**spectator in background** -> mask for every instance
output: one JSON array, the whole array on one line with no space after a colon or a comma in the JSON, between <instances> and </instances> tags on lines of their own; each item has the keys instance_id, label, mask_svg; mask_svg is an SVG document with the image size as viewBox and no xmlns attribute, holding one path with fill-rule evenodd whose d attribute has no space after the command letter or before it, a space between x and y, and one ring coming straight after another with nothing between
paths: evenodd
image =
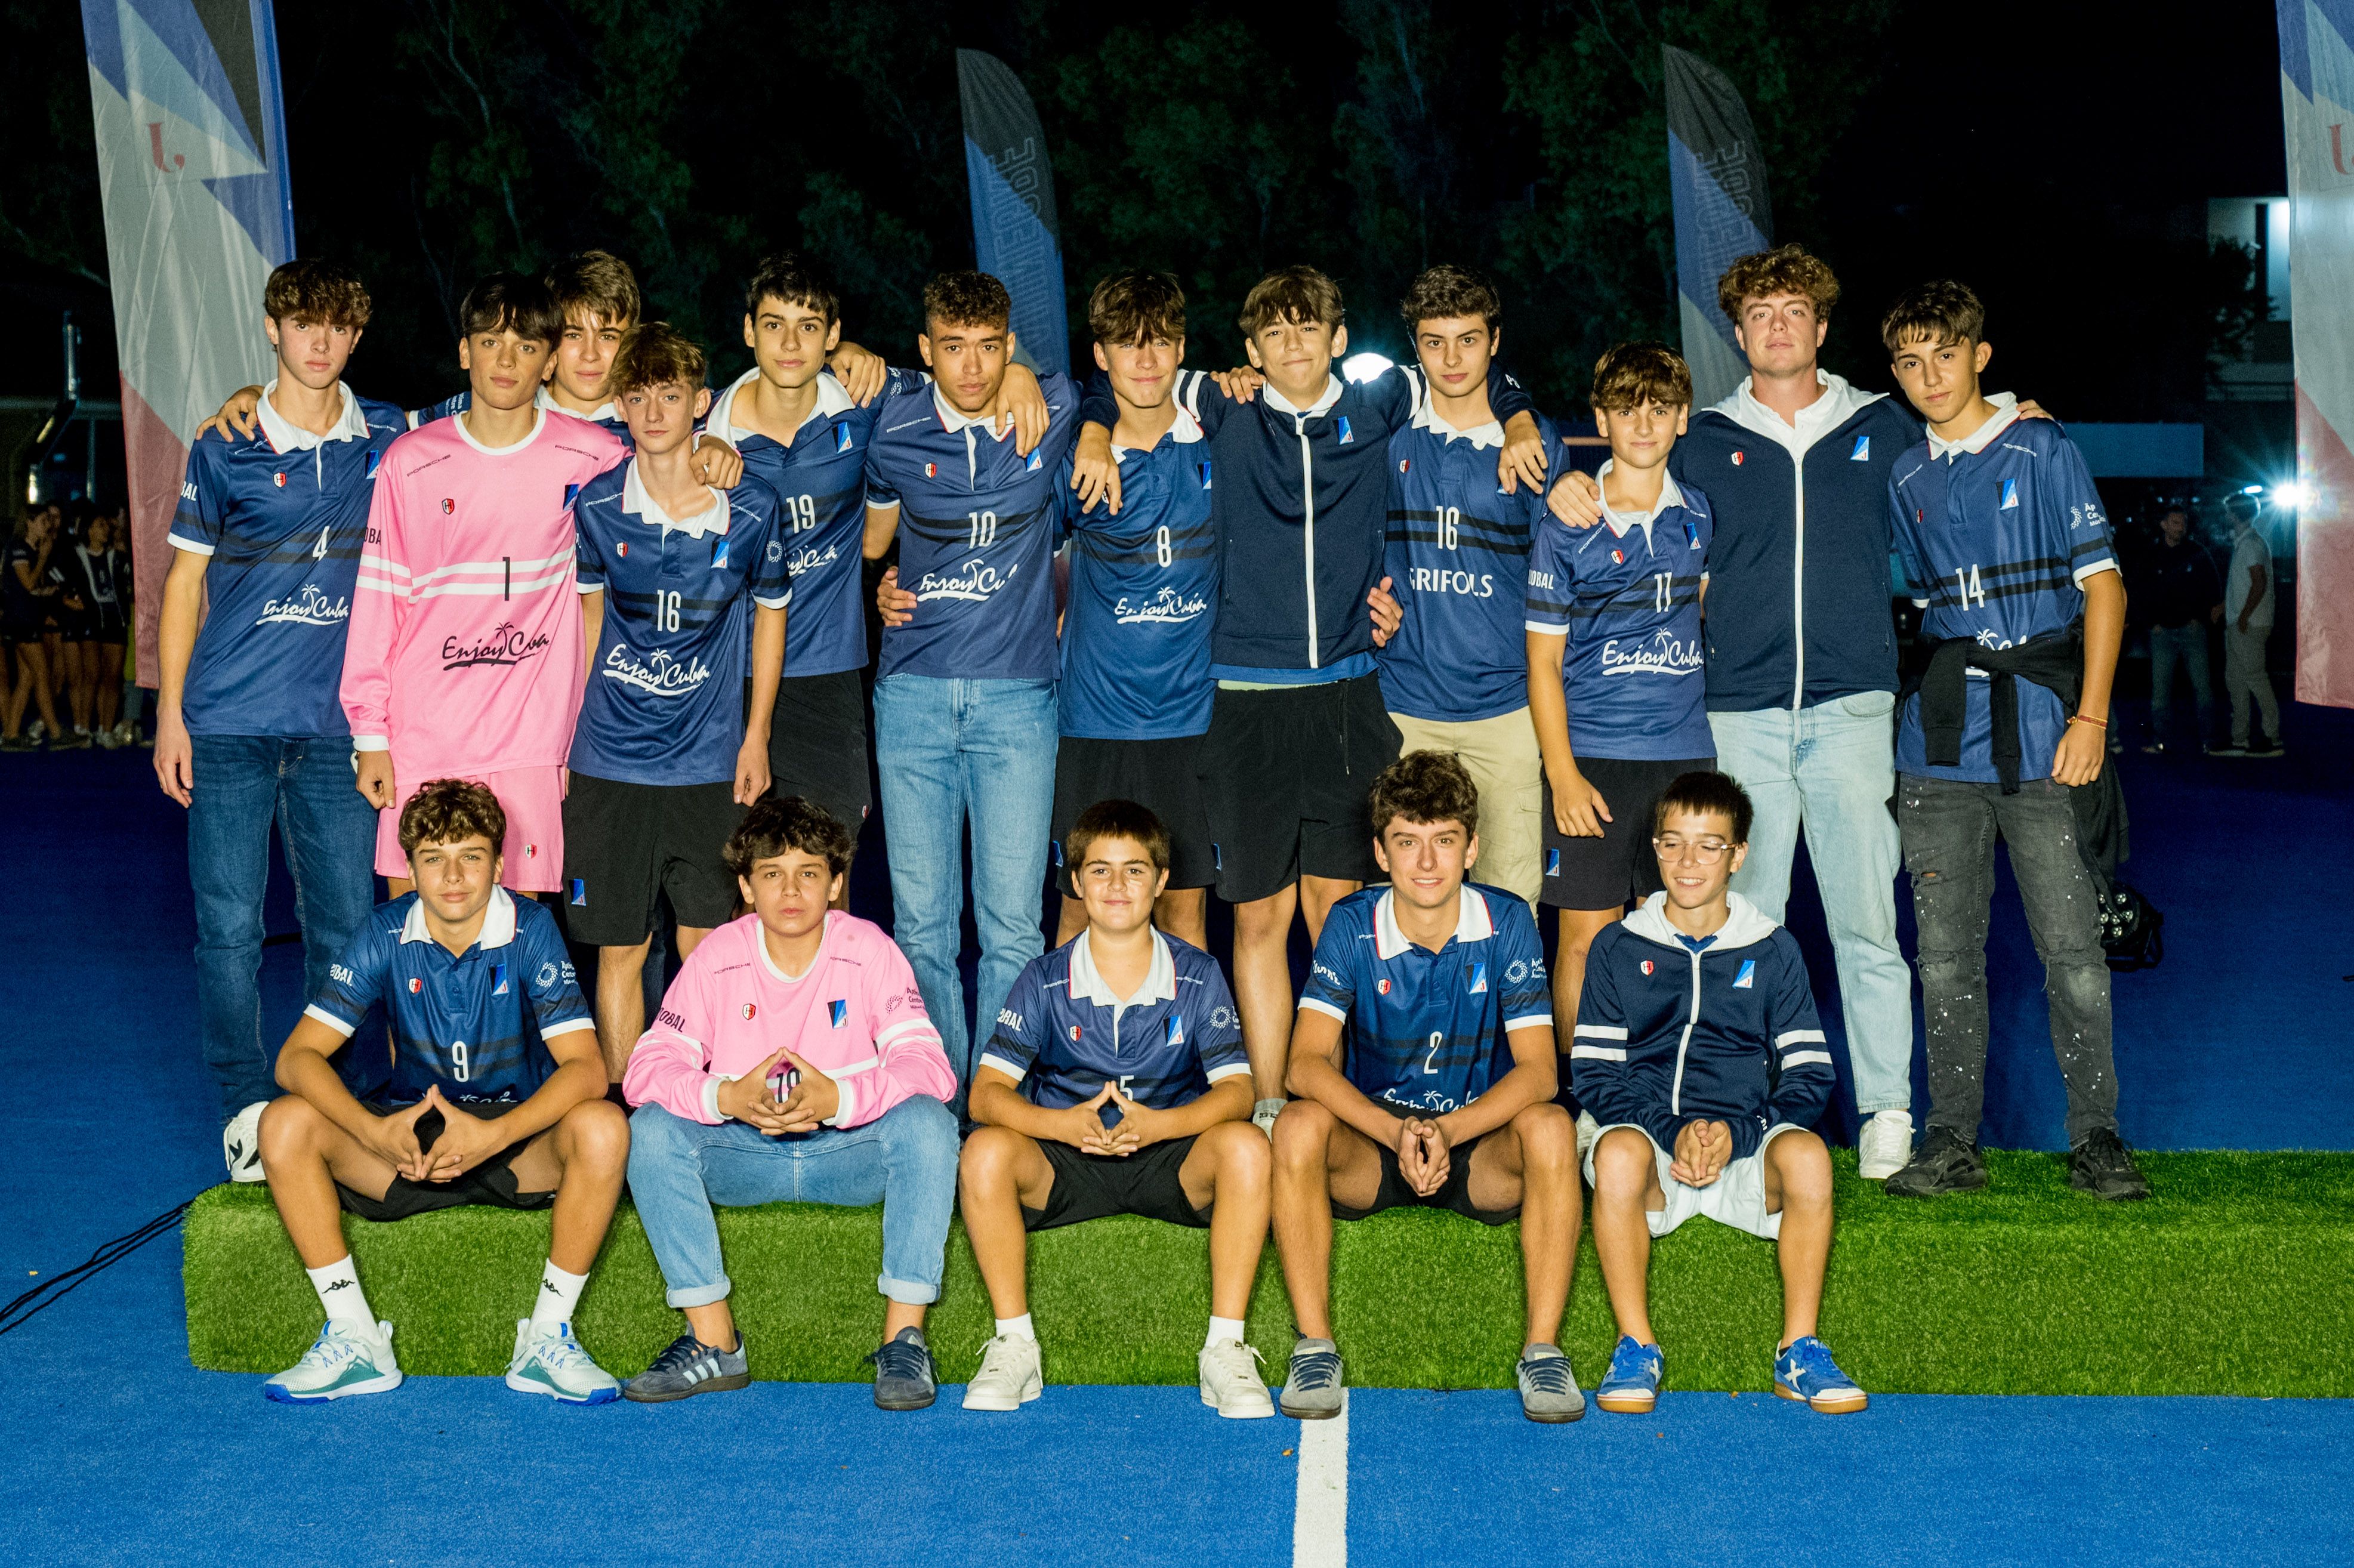
<instances>
[{"instance_id":1,"label":"spectator in background","mask_svg":"<svg viewBox=\"0 0 2354 1568\"><path fill-rule=\"evenodd\" d=\"M50 655L43 641L59 588L50 575L58 520L55 507L27 512L20 518L0 569L0 595L5 595L5 609L0 611L0 639L12 645L16 657L15 679L5 694L5 712L0 712L0 749L36 750L42 737L21 733L27 706L37 705L42 733L59 745L69 744L60 732L54 700Z\"/></svg>"},{"instance_id":2,"label":"spectator in background","mask_svg":"<svg viewBox=\"0 0 2354 1568\"><path fill-rule=\"evenodd\" d=\"M95 679L99 660L99 610L88 568L88 550L101 518L84 503L76 503L52 552L53 569L63 577L66 585L60 600L66 607L58 616L61 660L60 693L67 704L65 715L76 737L96 738L92 732Z\"/></svg>"},{"instance_id":3,"label":"spectator in background","mask_svg":"<svg viewBox=\"0 0 2354 1568\"><path fill-rule=\"evenodd\" d=\"M128 743L130 726L122 722L123 662L127 635L130 570L122 516L100 514L90 522L76 558L87 588L89 641L83 649L83 692L76 697L76 707L99 746L111 750Z\"/></svg>"},{"instance_id":4,"label":"spectator in background","mask_svg":"<svg viewBox=\"0 0 2354 1568\"><path fill-rule=\"evenodd\" d=\"M2147 608L2150 668L2150 738L2142 749L2152 754L2164 753L2171 718L2175 671L2179 663L2187 669L2195 702L2198 740L2202 749L2211 749L2213 712L2208 628L2222 617L2222 588L2209 551L2191 534L2190 513L2180 506L2169 508L2159 520L2160 546L2147 557L2132 604Z\"/></svg>"},{"instance_id":5,"label":"spectator in background","mask_svg":"<svg viewBox=\"0 0 2354 1568\"><path fill-rule=\"evenodd\" d=\"M2217 755L2276 758L2282 755L2278 706L2270 684L2265 650L2275 618L2276 593L2269 543L2257 525L2258 503L2253 496L2236 494L2226 499L2225 507L2234 524L2234 541L2227 573L2223 604L2226 689L2232 705L2232 739ZM2249 711L2251 696L2261 712L2264 735L2252 741Z\"/></svg>"}]
</instances>

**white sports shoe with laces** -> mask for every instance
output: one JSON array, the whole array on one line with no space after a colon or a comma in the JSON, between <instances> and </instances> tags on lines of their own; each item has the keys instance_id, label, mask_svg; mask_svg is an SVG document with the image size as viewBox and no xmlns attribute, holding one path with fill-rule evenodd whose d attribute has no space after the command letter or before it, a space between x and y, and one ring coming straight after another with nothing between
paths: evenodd
<instances>
[{"instance_id":1,"label":"white sports shoe with laces","mask_svg":"<svg viewBox=\"0 0 2354 1568\"><path fill-rule=\"evenodd\" d=\"M269 1399L281 1403L313 1403L392 1391L404 1381L391 1348L392 1325L386 1321L371 1325L355 1320L328 1319L312 1347L293 1367L266 1381L263 1391Z\"/></svg>"},{"instance_id":2,"label":"white sports shoe with laces","mask_svg":"<svg viewBox=\"0 0 2354 1568\"><path fill-rule=\"evenodd\" d=\"M1012 1412L1043 1395L1040 1346L1034 1338L1002 1335L991 1338L984 1347L981 1367L968 1383L962 1404L967 1410Z\"/></svg>"},{"instance_id":3,"label":"white sports shoe with laces","mask_svg":"<svg viewBox=\"0 0 2354 1568\"><path fill-rule=\"evenodd\" d=\"M1222 1418L1245 1419L1273 1417L1275 1405L1257 1365L1261 1358L1256 1348L1237 1340L1225 1340L1205 1346L1197 1358L1201 1402L1215 1409Z\"/></svg>"},{"instance_id":4,"label":"white sports shoe with laces","mask_svg":"<svg viewBox=\"0 0 2354 1568\"><path fill-rule=\"evenodd\" d=\"M1894 1174L1910 1160L1913 1150L1913 1121L1908 1110L1882 1110L1872 1117L1861 1129L1859 1139L1859 1174L1868 1180L1882 1180Z\"/></svg>"},{"instance_id":5,"label":"white sports shoe with laces","mask_svg":"<svg viewBox=\"0 0 2354 1568\"><path fill-rule=\"evenodd\" d=\"M569 1322L540 1327L528 1319L518 1319L515 1349L504 1381L510 1389L550 1396L560 1402L596 1404L617 1399L621 1392L619 1381L598 1366L572 1335Z\"/></svg>"},{"instance_id":6,"label":"white sports shoe with laces","mask_svg":"<svg viewBox=\"0 0 2354 1568\"><path fill-rule=\"evenodd\" d=\"M256 1101L246 1106L223 1129L223 1150L229 1180L240 1183L259 1183L266 1179L259 1150L259 1122L269 1102Z\"/></svg>"}]
</instances>

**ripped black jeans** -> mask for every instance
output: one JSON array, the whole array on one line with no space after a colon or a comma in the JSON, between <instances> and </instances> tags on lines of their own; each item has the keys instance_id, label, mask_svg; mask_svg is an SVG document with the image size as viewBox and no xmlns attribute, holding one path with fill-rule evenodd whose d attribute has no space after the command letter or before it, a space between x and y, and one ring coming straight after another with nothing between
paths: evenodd
<instances>
[{"instance_id":1,"label":"ripped black jeans","mask_svg":"<svg viewBox=\"0 0 2354 1568\"><path fill-rule=\"evenodd\" d=\"M2082 860L2068 788L2049 778L2021 782L2018 794L2004 796L1998 785L1900 774L1897 780L1901 842L1914 900L1932 1109L1927 1126L1953 1129L1976 1141L1982 1118L1988 1034L1986 948L1998 833L2007 844L2034 944L2043 963L2052 1048L2067 1088L2067 1138L2073 1147L2094 1129L2116 1128L2117 1086L2113 1055L2110 975L2099 939L2094 887Z\"/></svg>"}]
</instances>

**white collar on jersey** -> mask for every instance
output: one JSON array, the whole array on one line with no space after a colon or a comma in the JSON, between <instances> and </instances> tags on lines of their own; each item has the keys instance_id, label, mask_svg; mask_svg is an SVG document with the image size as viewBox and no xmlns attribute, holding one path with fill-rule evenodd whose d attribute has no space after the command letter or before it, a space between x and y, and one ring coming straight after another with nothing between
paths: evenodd
<instances>
[{"instance_id":1,"label":"white collar on jersey","mask_svg":"<svg viewBox=\"0 0 2354 1568\"><path fill-rule=\"evenodd\" d=\"M993 440L1002 440L1011 434L1013 427L1010 413L1002 415L1004 430L997 430L989 418L963 415L947 401L936 380L934 387L936 410L945 430L949 433L957 433L970 429L978 429Z\"/></svg>"},{"instance_id":2,"label":"white collar on jersey","mask_svg":"<svg viewBox=\"0 0 2354 1568\"><path fill-rule=\"evenodd\" d=\"M325 442L367 439L369 430L356 397L346 385L337 383L343 407L336 424L323 434L293 426L272 406L271 397L281 382L273 376L265 386L256 411L262 432L277 453L314 450Z\"/></svg>"},{"instance_id":3,"label":"white collar on jersey","mask_svg":"<svg viewBox=\"0 0 2354 1568\"><path fill-rule=\"evenodd\" d=\"M1259 395L1276 410L1295 417L1315 418L1325 414L1338 402L1346 387L1340 377L1328 372L1328 381L1322 393L1311 407L1302 409L1294 405L1277 389L1270 380L1262 386Z\"/></svg>"},{"instance_id":4,"label":"white collar on jersey","mask_svg":"<svg viewBox=\"0 0 2354 1568\"><path fill-rule=\"evenodd\" d=\"M757 367L745 373L720 394L706 420L706 428L726 433L731 440L759 433L733 421L734 404L739 393L748 396L751 386L760 376ZM816 397L811 410L796 432L816 420L838 417L857 406L830 371L822 371L815 379Z\"/></svg>"},{"instance_id":5,"label":"white collar on jersey","mask_svg":"<svg viewBox=\"0 0 2354 1568\"><path fill-rule=\"evenodd\" d=\"M1436 412L1434 394L1424 377L1425 386L1411 422L1413 428L1431 431L1448 442L1458 439L1468 440L1475 450L1500 449L1504 442L1504 433L1500 421L1491 418L1486 423L1467 429L1455 428Z\"/></svg>"},{"instance_id":6,"label":"white collar on jersey","mask_svg":"<svg viewBox=\"0 0 2354 1568\"><path fill-rule=\"evenodd\" d=\"M1098 1006L1112 1008L1117 1014L1129 1007L1175 1000L1175 980L1173 961L1167 939L1156 929L1153 933L1153 955L1146 979L1137 993L1125 999L1113 994L1092 959L1088 933L1083 932L1072 944L1069 969L1069 993L1074 999L1083 998Z\"/></svg>"},{"instance_id":7,"label":"white collar on jersey","mask_svg":"<svg viewBox=\"0 0 2354 1568\"><path fill-rule=\"evenodd\" d=\"M1976 455L1985 450L2002 431L2018 419L2015 393L2003 392L1985 396L1995 411L1984 423L1958 440L1946 441L1930 429L1928 439L1933 461L1965 454Z\"/></svg>"},{"instance_id":8,"label":"white collar on jersey","mask_svg":"<svg viewBox=\"0 0 2354 1568\"><path fill-rule=\"evenodd\" d=\"M1485 900L1468 885L1459 888L1458 922L1453 938L1461 944L1492 938L1495 927ZM1385 960L1400 956L1412 945L1398 925L1394 911L1394 889L1383 892L1375 907L1374 934L1377 958Z\"/></svg>"},{"instance_id":9,"label":"white collar on jersey","mask_svg":"<svg viewBox=\"0 0 2354 1568\"><path fill-rule=\"evenodd\" d=\"M487 457L501 458L519 453L531 447L546 429L547 417L547 407L535 404L535 422L530 432L522 440L509 446L493 448L485 445L471 434L463 410L451 417L450 421L463 440L477 452Z\"/></svg>"},{"instance_id":10,"label":"white collar on jersey","mask_svg":"<svg viewBox=\"0 0 2354 1568\"><path fill-rule=\"evenodd\" d=\"M483 949L503 948L514 939L519 916L514 899L504 886L494 886L475 946ZM405 918L399 939L402 944L432 940L426 920L425 903L420 895Z\"/></svg>"},{"instance_id":11,"label":"white collar on jersey","mask_svg":"<svg viewBox=\"0 0 2354 1568\"><path fill-rule=\"evenodd\" d=\"M535 407L588 422L621 422L615 405L610 399L589 412L583 414L560 405L554 397L546 384L543 383L535 395Z\"/></svg>"},{"instance_id":12,"label":"white collar on jersey","mask_svg":"<svg viewBox=\"0 0 2354 1568\"><path fill-rule=\"evenodd\" d=\"M723 535L727 532L730 512L727 493L705 487L715 499L715 505L684 521L674 520L649 496L642 482L640 463L634 456L627 461L620 507L625 514L637 515L647 524L660 526L664 532L676 531L696 539L710 535Z\"/></svg>"},{"instance_id":13,"label":"white collar on jersey","mask_svg":"<svg viewBox=\"0 0 2354 1568\"><path fill-rule=\"evenodd\" d=\"M1177 444L1198 443L1205 439L1203 429L1198 420L1182 402L1176 402L1174 421L1165 436ZM1135 450L1149 450L1115 445L1112 449L1116 462L1122 460Z\"/></svg>"},{"instance_id":14,"label":"white collar on jersey","mask_svg":"<svg viewBox=\"0 0 2354 1568\"><path fill-rule=\"evenodd\" d=\"M1603 516L1616 535L1623 537L1628 529L1639 524L1644 527L1648 540L1650 524L1670 506L1683 506L1684 500L1671 475L1663 474L1661 489L1656 503L1648 513L1619 512L1604 505ZM1595 476L1598 493L1606 478L1615 465L1615 459L1605 460Z\"/></svg>"},{"instance_id":15,"label":"white collar on jersey","mask_svg":"<svg viewBox=\"0 0 2354 1568\"><path fill-rule=\"evenodd\" d=\"M827 946L840 911L829 910L824 916L824 931L818 952L806 970L800 977L787 974L770 955L765 938L765 930L756 916L745 916L750 923L750 938L763 967L771 977L787 985L797 984L813 973L825 958Z\"/></svg>"}]
</instances>

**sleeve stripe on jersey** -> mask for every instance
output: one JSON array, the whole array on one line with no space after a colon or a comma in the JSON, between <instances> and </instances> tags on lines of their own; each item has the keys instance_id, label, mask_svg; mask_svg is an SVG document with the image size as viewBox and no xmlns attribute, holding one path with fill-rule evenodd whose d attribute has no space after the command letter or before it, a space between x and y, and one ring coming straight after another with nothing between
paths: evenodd
<instances>
[{"instance_id":1,"label":"sleeve stripe on jersey","mask_svg":"<svg viewBox=\"0 0 2354 1568\"><path fill-rule=\"evenodd\" d=\"M1575 1025L1574 1032L1575 1037L1585 1038L1624 1041L1629 1036L1626 1027L1585 1023L1582 1022Z\"/></svg>"},{"instance_id":2,"label":"sleeve stripe on jersey","mask_svg":"<svg viewBox=\"0 0 2354 1568\"><path fill-rule=\"evenodd\" d=\"M1574 1060L1595 1060L1624 1063L1627 1059L1627 1050L1622 1047L1606 1047L1581 1044L1574 1045L1570 1054Z\"/></svg>"},{"instance_id":3,"label":"sleeve stripe on jersey","mask_svg":"<svg viewBox=\"0 0 2354 1568\"><path fill-rule=\"evenodd\" d=\"M370 552L362 554L358 568L363 572L377 572L406 582L411 575L405 567L381 555Z\"/></svg>"},{"instance_id":4,"label":"sleeve stripe on jersey","mask_svg":"<svg viewBox=\"0 0 2354 1568\"><path fill-rule=\"evenodd\" d=\"M1832 1058L1827 1052L1816 1051L1789 1053L1781 1058L1781 1065L1786 1068L1812 1064L1819 1064L1829 1067L1833 1065Z\"/></svg>"},{"instance_id":5,"label":"sleeve stripe on jersey","mask_svg":"<svg viewBox=\"0 0 2354 1568\"><path fill-rule=\"evenodd\" d=\"M1346 1012L1317 998L1302 996L1298 1005L1300 1010L1314 1010L1342 1022L1346 1022L1348 1015Z\"/></svg>"},{"instance_id":6,"label":"sleeve stripe on jersey","mask_svg":"<svg viewBox=\"0 0 2354 1568\"><path fill-rule=\"evenodd\" d=\"M2072 579L2080 587L2091 577L2105 572L2116 572L2119 568L2114 558L2105 556L2099 560L2075 567L2072 569Z\"/></svg>"},{"instance_id":7,"label":"sleeve stripe on jersey","mask_svg":"<svg viewBox=\"0 0 2354 1568\"><path fill-rule=\"evenodd\" d=\"M880 1064L880 1055L869 1057L858 1062L824 1069L826 1075L837 1081L862 1075L876 1068Z\"/></svg>"},{"instance_id":8,"label":"sleeve stripe on jersey","mask_svg":"<svg viewBox=\"0 0 2354 1568\"><path fill-rule=\"evenodd\" d=\"M1524 620L1524 630L1543 635L1566 636L1568 627L1565 621L1543 621L1533 619Z\"/></svg>"},{"instance_id":9,"label":"sleeve stripe on jersey","mask_svg":"<svg viewBox=\"0 0 2354 1568\"><path fill-rule=\"evenodd\" d=\"M984 1053L978 1065L991 1067L1019 1082L1026 1075L1028 1070L993 1053Z\"/></svg>"},{"instance_id":10,"label":"sleeve stripe on jersey","mask_svg":"<svg viewBox=\"0 0 2354 1568\"><path fill-rule=\"evenodd\" d=\"M595 1027L594 1019L588 1017L578 1017L541 1025L540 1033L543 1040L563 1034L585 1030L593 1031Z\"/></svg>"},{"instance_id":11,"label":"sleeve stripe on jersey","mask_svg":"<svg viewBox=\"0 0 2354 1568\"><path fill-rule=\"evenodd\" d=\"M348 1022L316 1004L311 1004L304 1009L304 1015L316 1020L334 1030L340 1035L347 1039L353 1035L357 1026L355 1022Z\"/></svg>"},{"instance_id":12,"label":"sleeve stripe on jersey","mask_svg":"<svg viewBox=\"0 0 2354 1568\"><path fill-rule=\"evenodd\" d=\"M1505 1018L1504 1026L1508 1033L1520 1029L1542 1026L1551 1028L1554 1021L1552 1012Z\"/></svg>"},{"instance_id":13,"label":"sleeve stripe on jersey","mask_svg":"<svg viewBox=\"0 0 2354 1568\"><path fill-rule=\"evenodd\" d=\"M1207 1080L1214 1084L1229 1077L1249 1075L1252 1070L1247 1062L1227 1063L1209 1069L1206 1074Z\"/></svg>"},{"instance_id":14,"label":"sleeve stripe on jersey","mask_svg":"<svg viewBox=\"0 0 2354 1568\"><path fill-rule=\"evenodd\" d=\"M582 596L605 591L606 584L602 577L593 578L582 575L576 579L576 591Z\"/></svg>"},{"instance_id":15,"label":"sleeve stripe on jersey","mask_svg":"<svg viewBox=\"0 0 2354 1568\"><path fill-rule=\"evenodd\" d=\"M167 539L173 547L196 555L208 556L216 554L216 546L186 537L175 532L167 535Z\"/></svg>"},{"instance_id":16,"label":"sleeve stripe on jersey","mask_svg":"<svg viewBox=\"0 0 2354 1568\"><path fill-rule=\"evenodd\" d=\"M1775 1042L1776 1048L1783 1048L1794 1044L1809 1043L1823 1044L1827 1039L1821 1029L1800 1029L1787 1032L1777 1036Z\"/></svg>"},{"instance_id":17,"label":"sleeve stripe on jersey","mask_svg":"<svg viewBox=\"0 0 2354 1568\"><path fill-rule=\"evenodd\" d=\"M784 609L790 605L792 593L789 590L779 598L770 599L757 595L753 596L756 604L766 609Z\"/></svg>"},{"instance_id":18,"label":"sleeve stripe on jersey","mask_svg":"<svg viewBox=\"0 0 2354 1568\"><path fill-rule=\"evenodd\" d=\"M878 1032L875 1039L878 1048L910 1032L920 1032L936 1039L938 1037L937 1028L928 1017L915 1017L903 1020Z\"/></svg>"}]
</instances>

